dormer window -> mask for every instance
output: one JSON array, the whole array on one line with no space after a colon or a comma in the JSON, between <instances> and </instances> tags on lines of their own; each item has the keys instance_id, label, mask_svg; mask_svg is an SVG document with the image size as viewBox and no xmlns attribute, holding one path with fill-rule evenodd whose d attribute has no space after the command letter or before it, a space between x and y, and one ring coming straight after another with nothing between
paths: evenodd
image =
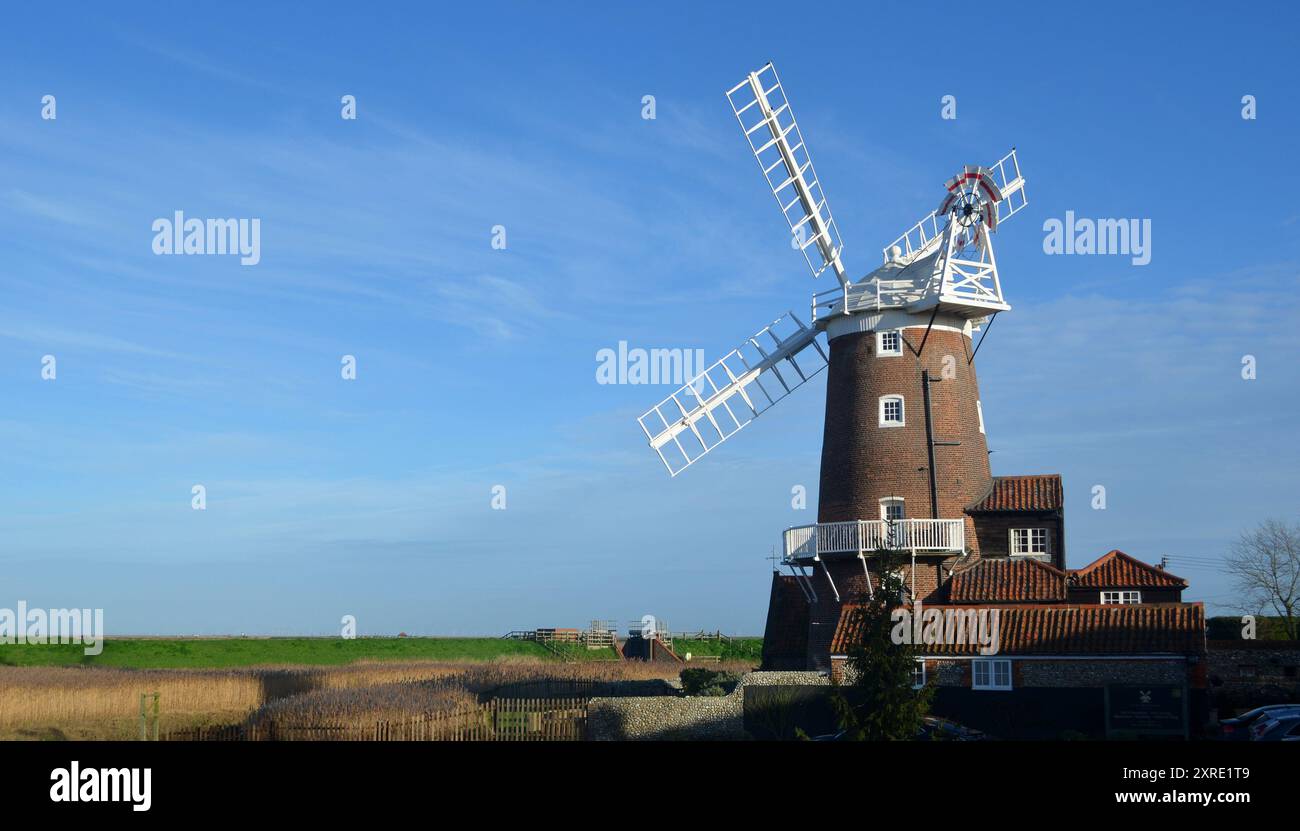
<instances>
[{"instance_id":1,"label":"dormer window","mask_svg":"<svg viewBox=\"0 0 1300 831\"><path fill-rule=\"evenodd\" d=\"M890 330L888 331L882 331L877 333L877 356L902 356L901 330Z\"/></svg>"},{"instance_id":2,"label":"dormer window","mask_svg":"<svg viewBox=\"0 0 1300 831\"><path fill-rule=\"evenodd\" d=\"M879 427L896 427L905 425L904 398L899 395L887 395L879 398Z\"/></svg>"},{"instance_id":3,"label":"dormer window","mask_svg":"<svg viewBox=\"0 0 1300 831\"><path fill-rule=\"evenodd\" d=\"M1100 601L1102 605L1132 605L1141 604L1141 591L1102 591L1100 594Z\"/></svg>"},{"instance_id":4,"label":"dormer window","mask_svg":"<svg viewBox=\"0 0 1300 831\"><path fill-rule=\"evenodd\" d=\"M1015 556L1045 556L1049 554L1048 547L1048 528L1018 528L1010 530L1010 555Z\"/></svg>"}]
</instances>

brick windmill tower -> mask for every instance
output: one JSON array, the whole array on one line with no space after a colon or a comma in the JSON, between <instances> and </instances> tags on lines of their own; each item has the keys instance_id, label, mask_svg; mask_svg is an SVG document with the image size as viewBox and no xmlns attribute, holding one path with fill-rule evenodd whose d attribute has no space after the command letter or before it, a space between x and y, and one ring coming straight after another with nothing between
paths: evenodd
<instances>
[{"instance_id":1,"label":"brick windmill tower","mask_svg":"<svg viewBox=\"0 0 1300 831\"><path fill-rule=\"evenodd\" d=\"M808 664L822 667L842 604L854 596L869 596L879 584L871 553L885 547L909 551L912 559L905 576L915 598L935 593L958 560L979 556L979 539L967 508L988 495L993 487L973 358L993 316L1010 308L1002 295L993 246L994 229L1027 204L1015 149L990 167L967 166L949 181L940 206L883 249L885 263L857 281L849 278L841 259L844 246L776 69L769 63L727 92L730 104L814 278L830 268L840 285L813 295L810 325L788 312L638 418L649 442L673 477L741 430L765 410L829 365L817 524L785 530L782 557L806 603Z\"/></svg>"}]
</instances>

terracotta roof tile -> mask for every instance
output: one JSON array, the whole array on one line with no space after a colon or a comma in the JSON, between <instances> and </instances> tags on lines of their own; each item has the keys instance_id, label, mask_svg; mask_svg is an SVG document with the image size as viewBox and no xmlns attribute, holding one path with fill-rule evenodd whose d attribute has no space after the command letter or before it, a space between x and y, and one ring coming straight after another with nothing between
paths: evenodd
<instances>
[{"instance_id":1,"label":"terracotta roof tile","mask_svg":"<svg viewBox=\"0 0 1300 831\"><path fill-rule=\"evenodd\" d=\"M1186 580L1154 566L1142 562L1118 550L1112 550L1087 566L1069 571L1071 585L1083 588L1185 588L1189 585Z\"/></svg>"},{"instance_id":2,"label":"terracotta roof tile","mask_svg":"<svg viewBox=\"0 0 1300 831\"><path fill-rule=\"evenodd\" d=\"M1047 511L1060 510L1063 505L1063 490L1060 474L1045 474L1021 476L994 477L992 488L984 498L967 507L967 512L1022 511Z\"/></svg>"},{"instance_id":3,"label":"terracotta roof tile","mask_svg":"<svg viewBox=\"0 0 1300 831\"><path fill-rule=\"evenodd\" d=\"M1066 573L1048 564L1032 558L981 559L971 567L954 575L948 585L948 602L953 603L1027 602L1062 601L1067 600Z\"/></svg>"},{"instance_id":4,"label":"terracotta roof tile","mask_svg":"<svg viewBox=\"0 0 1300 831\"><path fill-rule=\"evenodd\" d=\"M1197 602L1185 604L1084 606L1055 605L984 607L945 605L927 605L924 610L999 611L999 655L1119 655L1164 653L1201 655L1205 653L1205 620L1203 606ZM831 647L832 655L846 655L861 636L863 606L850 604L843 607ZM970 643L965 645L922 645L919 650L930 655L979 655L979 644Z\"/></svg>"}]
</instances>

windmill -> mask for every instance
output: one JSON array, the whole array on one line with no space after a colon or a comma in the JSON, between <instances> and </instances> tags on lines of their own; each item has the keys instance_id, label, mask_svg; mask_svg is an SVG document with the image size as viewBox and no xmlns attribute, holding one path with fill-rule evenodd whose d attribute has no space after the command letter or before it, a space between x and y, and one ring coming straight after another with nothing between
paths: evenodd
<instances>
[{"instance_id":1,"label":"windmill","mask_svg":"<svg viewBox=\"0 0 1300 831\"><path fill-rule=\"evenodd\" d=\"M1011 307L1003 301L991 237L998 224L1028 204L1014 149L990 168L968 166L947 182L943 203L884 249L885 264L858 282L850 281L841 259L843 244L807 147L774 66L770 62L727 92L727 97L771 190L814 277L831 268L840 284L838 289L814 295L811 327L789 312L761 330L637 419L672 477L712 450L826 366L829 358L815 336L829 327L828 317L900 309L910 314L948 311L978 322Z\"/></svg>"},{"instance_id":2,"label":"windmill","mask_svg":"<svg viewBox=\"0 0 1300 831\"><path fill-rule=\"evenodd\" d=\"M808 600L817 600L816 583L804 568L822 566L831 595L839 602L844 560L861 560L866 594L872 590L866 555L884 544L911 550L914 557L960 557L979 545L962 508L992 487L973 359L981 344L971 344L974 331L981 331L981 343L993 316L1010 309L1003 297L992 240L996 229L1028 203L1015 149L987 167L967 165L947 182L939 206L882 249L883 264L859 279L851 279L842 259L844 246L809 151L775 67L770 62L725 93L744 135L814 279L829 269L840 285L812 296L809 323L787 311L638 418L649 444L674 478L828 366L818 523L784 532L782 562L803 577ZM910 576L916 592L917 569Z\"/></svg>"}]
</instances>

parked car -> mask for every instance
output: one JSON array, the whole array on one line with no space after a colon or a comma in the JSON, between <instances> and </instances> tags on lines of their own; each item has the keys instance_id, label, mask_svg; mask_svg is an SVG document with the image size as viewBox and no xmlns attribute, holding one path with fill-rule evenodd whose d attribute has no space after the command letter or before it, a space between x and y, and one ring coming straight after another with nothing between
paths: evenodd
<instances>
[{"instance_id":1,"label":"parked car","mask_svg":"<svg viewBox=\"0 0 1300 831\"><path fill-rule=\"evenodd\" d=\"M1222 739L1230 741L1246 741L1251 739L1251 727L1266 716L1280 715L1289 712L1295 712L1300 713L1300 704L1279 704L1258 707L1233 718L1220 720L1220 735Z\"/></svg>"},{"instance_id":2,"label":"parked car","mask_svg":"<svg viewBox=\"0 0 1300 831\"><path fill-rule=\"evenodd\" d=\"M918 729L916 739L922 741L982 741L990 738L981 731L961 725L946 719L935 717L924 717L922 726ZM811 741L827 741L831 742L848 740L847 731L840 730L834 733L823 734L812 737Z\"/></svg>"},{"instance_id":3,"label":"parked car","mask_svg":"<svg viewBox=\"0 0 1300 831\"><path fill-rule=\"evenodd\" d=\"M1300 711L1284 711L1277 714L1273 714L1257 721L1251 728L1251 741L1269 741L1300 742Z\"/></svg>"},{"instance_id":4,"label":"parked car","mask_svg":"<svg viewBox=\"0 0 1300 831\"><path fill-rule=\"evenodd\" d=\"M935 717L926 717L923 721L923 725L918 732L918 740L957 741L983 741L989 738L986 734L981 731L944 719Z\"/></svg>"}]
</instances>

